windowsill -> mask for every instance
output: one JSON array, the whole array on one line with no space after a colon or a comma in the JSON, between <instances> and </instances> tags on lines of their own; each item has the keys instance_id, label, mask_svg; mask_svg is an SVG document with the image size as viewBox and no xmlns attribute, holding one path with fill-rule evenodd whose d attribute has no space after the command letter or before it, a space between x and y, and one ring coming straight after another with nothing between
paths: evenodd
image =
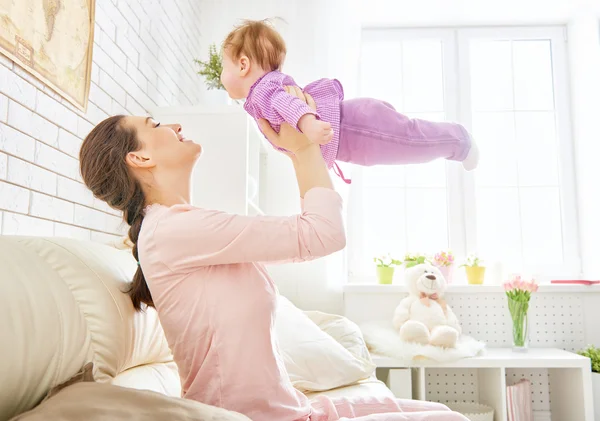
<instances>
[{"instance_id":1,"label":"windowsill","mask_svg":"<svg viewBox=\"0 0 600 421\"><path fill-rule=\"evenodd\" d=\"M386 285L372 283L366 284L357 284L346 284L344 287L344 293L378 294L385 293L405 293L408 291L406 286L398 284ZM539 292L546 293L558 293L562 292L577 293L600 292L600 285L575 285L553 284L543 284L539 286ZM448 286L447 293L500 293L504 292L501 285L480 285L458 284L453 284Z\"/></svg>"}]
</instances>

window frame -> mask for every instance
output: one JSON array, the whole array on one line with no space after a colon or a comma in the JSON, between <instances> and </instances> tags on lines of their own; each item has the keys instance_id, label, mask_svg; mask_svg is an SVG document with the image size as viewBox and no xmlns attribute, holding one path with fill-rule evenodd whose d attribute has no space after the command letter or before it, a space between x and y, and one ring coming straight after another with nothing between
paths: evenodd
<instances>
[{"instance_id":1,"label":"window frame","mask_svg":"<svg viewBox=\"0 0 600 421\"><path fill-rule=\"evenodd\" d=\"M444 111L448 120L459 121L470 130L472 113L470 83L469 42L472 38L483 39L488 38L497 40L502 39L512 40L547 39L551 40L551 51L555 112L559 150L559 180L563 259L562 264L550 267L548 271L525 269L534 273L543 281L552 278L565 278L581 276L582 270L579 239L574 155L570 116L570 99L567 69L566 26L499 26L493 27L418 28L362 28L361 55L364 41L374 41L394 37L398 40L435 38L442 41L442 54L444 101ZM448 243L459 259L477 249L477 206L475 173L463 171L460 163L446 160L446 188L448 235ZM372 283L375 275L360 275L353 263L365 258L361 254L363 214L361 205L364 191L362 167L354 166L352 170L352 184L349 189L347 214L348 222L348 242L347 257L349 283ZM360 63L358 84L360 93Z\"/></svg>"}]
</instances>

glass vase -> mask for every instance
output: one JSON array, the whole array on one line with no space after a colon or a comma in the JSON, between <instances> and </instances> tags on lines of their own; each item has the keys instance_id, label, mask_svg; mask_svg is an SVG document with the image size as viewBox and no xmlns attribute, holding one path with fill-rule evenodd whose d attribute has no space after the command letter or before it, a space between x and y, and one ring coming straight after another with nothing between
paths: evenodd
<instances>
[{"instance_id":1,"label":"glass vase","mask_svg":"<svg viewBox=\"0 0 600 421\"><path fill-rule=\"evenodd\" d=\"M521 301L508 298L508 305L512 321L512 328L513 350L519 352L524 352L528 350L529 340L529 322L528 315L529 301Z\"/></svg>"}]
</instances>

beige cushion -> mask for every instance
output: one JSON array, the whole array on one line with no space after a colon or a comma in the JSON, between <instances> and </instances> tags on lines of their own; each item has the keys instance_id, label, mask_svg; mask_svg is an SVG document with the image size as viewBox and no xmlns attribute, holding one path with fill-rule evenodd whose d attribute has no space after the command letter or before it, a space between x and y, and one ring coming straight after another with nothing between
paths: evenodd
<instances>
[{"instance_id":1,"label":"beige cushion","mask_svg":"<svg viewBox=\"0 0 600 421\"><path fill-rule=\"evenodd\" d=\"M123 372L138 366L165 364L162 369L145 372L146 378L155 372L155 383L148 385L131 376L120 379L120 384L132 387L161 389L176 396L180 396L180 380L156 313L152 308L142 313L135 312L128 296L123 293L132 277L137 265L129 252L100 244L60 238L35 238L0 236L0 370L2 381L2 392L0 396L0 419L8 419L21 412L28 410L41 401L51 388L68 380L88 362L94 363L94 378L100 382L111 382Z\"/></svg>"},{"instance_id":2,"label":"beige cushion","mask_svg":"<svg viewBox=\"0 0 600 421\"><path fill-rule=\"evenodd\" d=\"M111 382L114 385L158 392L170 396L180 397L181 393L181 387L177 367L173 361L168 363L163 363L147 364L131 368L118 374Z\"/></svg>"},{"instance_id":3,"label":"beige cushion","mask_svg":"<svg viewBox=\"0 0 600 421\"><path fill-rule=\"evenodd\" d=\"M34 409L16 417L11 421L107 421L144 421L148 420L157 421L249 421L245 416L218 408L202 404L191 400L169 397L158 393L119 387L114 385L97 383L78 383L67 387Z\"/></svg>"},{"instance_id":4,"label":"beige cushion","mask_svg":"<svg viewBox=\"0 0 600 421\"><path fill-rule=\"evenodd\" d=\"M77 383L84 382L93 382L93 363L89 363L84 366L82 370L65 382L52 388L45 397L44 401L52 397L57 394L65 388Z\"/></svg>"}]
</instances>

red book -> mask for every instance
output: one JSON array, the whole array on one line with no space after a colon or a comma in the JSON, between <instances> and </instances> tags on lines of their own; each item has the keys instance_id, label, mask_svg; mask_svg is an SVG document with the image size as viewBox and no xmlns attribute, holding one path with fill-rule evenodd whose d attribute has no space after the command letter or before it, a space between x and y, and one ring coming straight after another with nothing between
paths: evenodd
<instances>
[{"instance_id":1,"label":"red book","mask_svg":"<svg viewBox=\"0 0 600 421\"><path fill-rule=\"evenodd\" d=\"M590 280L552 280L551 283L554 284L574 284L587 285L591 285L600 284L599 280L594 281Z\"/></svg>"}]
</instances>

